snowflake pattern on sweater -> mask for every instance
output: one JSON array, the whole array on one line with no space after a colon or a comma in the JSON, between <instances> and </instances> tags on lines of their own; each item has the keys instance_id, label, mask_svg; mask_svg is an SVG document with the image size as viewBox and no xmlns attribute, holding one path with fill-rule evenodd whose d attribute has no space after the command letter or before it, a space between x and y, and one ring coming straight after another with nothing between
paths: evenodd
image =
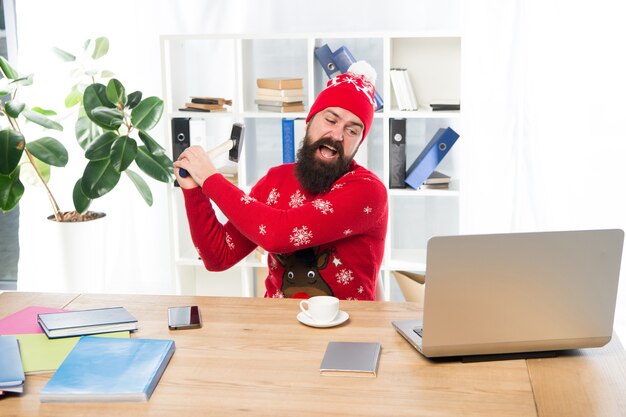
<instances>
[{"instance_id":1,"label":"snowflake pattern on sweater","mask_svg":"<svg viewBox=\"0 0 626 417\"><path fill-rule=\"evenodd\" d=\"M285 164L273 168L246 194L218 174L209 177L201 188L183 189L192 238L207 269L217 271L230 268L259 246L269 252L266 285L266 297L308 297L316 295L331 294L343 299L374 299L377 280L383 256L388 214L387 192L384 186L374 174L353 161L349 172L337 180L328 193L313 195L302 189L294 174L294 164ZM224 224L219 223L211 204L212 199L229 220Z\"/></svg>"}]
</instances>

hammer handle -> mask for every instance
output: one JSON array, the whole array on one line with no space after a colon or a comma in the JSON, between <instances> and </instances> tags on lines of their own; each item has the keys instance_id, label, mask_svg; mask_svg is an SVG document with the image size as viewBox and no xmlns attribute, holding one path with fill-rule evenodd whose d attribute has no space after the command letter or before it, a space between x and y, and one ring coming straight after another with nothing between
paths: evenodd
<instances>
[{"instance_id":1,"label":"hammer handle","mask_svg":"<svg viewBox=\"0 0 626 417\"><path fill-rule=\"evenodd\" d=\"M207 155L212 159L213 159L217 156L221 155L222 153L230 151L234 145L234 140L229 139L224 142L211 150L207 151ZM182 168L179 171L179 175L184 178L189 177L189 172Z\"/></svg>"}]
</instances>

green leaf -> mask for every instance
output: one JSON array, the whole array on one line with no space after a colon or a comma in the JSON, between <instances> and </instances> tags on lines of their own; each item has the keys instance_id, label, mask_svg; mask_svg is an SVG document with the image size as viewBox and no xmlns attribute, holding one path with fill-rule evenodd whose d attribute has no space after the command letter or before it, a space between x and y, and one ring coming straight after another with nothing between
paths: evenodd
<instances>
[{"instance_id":1,"label":"green leaf","mask_svg":"<svg viewBox=\"0 0 626 417\"><path fill-rule=\"evenodd\" d=\"M120 174L113 168L109 159L105 159L94 161L90 161L87 165L83 174L81 185L81 189L85 196L92 199L98 198L104 195L113 189L117 184L120 178Z\"/></svg>"},{"instance_id":2,"label":"green leaf","mask_svg":"<svg viewBox=\"0 0 626 417\"><path fill-rule=\"evenodd\" d=\"M9 175L15 170L22 156L25 146L25 139L21 133L8 129L0 130L0 175Z\"/></svg>"},{"instance_id":3,"label":"green leaf","mask_svg":"<svg viewBox=\"0 0 626 417\"><path fill-rule=\"evenodd\" d=\"M73 107L78 104L82 102L82 96L83 96L79 89L77 85L74 85L66 97L64 103L66 108L69 108Z\"/></svg>"},{"instance_id":4,"label":"green leaf","mask_svg":"<svg viewBox=\"0 0 626 417\"><path fill-rule=\"evenodd\" d=\"M111 148L110 157L112 166L120 173L128 168L128 167L134 160L137 153L137 142L133 139L126 136L122 136L116 139Z\"/></svg>"},{"instance_id":5,"label":"green leaf","mask_svg":"<svg viewBox=\"0 0 626 417\"><path fill-rule=\"evenodd\" d=\"M90 119L99 126L105 128L109 128L106 126L101 126L98 121L94 120L91 112L98 107L102 107L115 108L114 104L110 102L106 96L106 88L103 84L95 83L88 86L85 90L83 96L83 105L85 112Z\"/></svg>"},{"instance_id":6,"label":"green leaf","mask_svg":"<svg viewBox=\"0 0 626 417\"><path fill-rule=\"evenodd\" d=\"M0 56L0 70L4 76L8 79L14 80L19 78L19 74L18 73L9 63L3 56Z\"/></svg>"},{"instance_id":7,"label":"green leaf","mask_svg":"<svg viewBox=\"0 0 626 417\"><path fill-rule=\"evenodd\" d=\"M149 176L161 182L170 182L173 178L173 162L165 155L152 155L145 146L139 146L135 160L140 169Z\"/></svg>"},{"instance_id":8,"label":"green leaf","mask_svg":"<svg viewBox=\"0 0 626 417\"><path fill-rule=\"evenodd\" d=\"M129 109L132 109L137 106L141 100L142 94L140 91L136 91L128 95L128 99L126 105Z\"/></svg>"},{"instance_id":9,"label":"green leaf","mask_svg":"<svg viewBox=\"0 0 626 417\"><path fill-rule=\"evenodd\" d=\"M149 152L154 155L158 155L165 154L165 149L149 135L145 132L140 130L138 133L139 137L146 146Z\"/></svg>"},{"instance_id":10,"label":"green leaf","mask_svg":"<svg viewBox=\"0 0 626 417\"><path fill-rule=\"evenodd\" d=\"M45 163L53 166L62 167L66 166L69 158L68 153L66 149L61 142L51 137L44 137L37 140L29 142L26 146L26 149L35 157Z\"/></svg>"},{"instance_id":11,"label":"green leaf","mask_svg":"<svg viewBox=\"0 0 626 417\"><path fill-rule=\"evenodd\" d=\"M98 137L103 133L101 128L100 128L94 123L85 115L78 117L75 126L75 135L78 142L82 149L84 150Z\"/></svg>"},{"instance_id":12,"label":"green leaf","mask_svg":"<svg viewBox=\"0 0 626 417\"><path fill-rule=\"evenodd\" d=\"M19 167L10 175L0 175L0 211L7 212L13 209L18 203L24 192L24 187L19 178L20 170Z\"/></svg>"},{"instance_id":13,"label":"green leaf","mask_svg":"<svg viewBox=\"0 0 626 417\"><path fill-rule=\"evenodd\" d=\"M90 205L92 200L85 195L82 190L82 178L77 180L73 190L72 196L75 210L82 214L86 212Z\"/></svg>"},{"instance_id":14,"label":"green leaf","mask_svg":"<svg viewBox=\"0 0 626 417\"><path fill-rule=\"evenodd\" d=\"M102 70L100 74L100 77L103 78L109 78L114 76L115 75L112 71L106 70Z\"/></svg>"},{"instance_id":15,"label":"green leaf","mask_svg":"<svg viewBox=\"0 0 626 417\"><path fill-rule=\"evenodd\" d=\"M106 94L108 99L113 103L121 103L125 106L127 100L124 86L122 84L119 80L115 79L111 79L108 83L106 89Z\"/></svg>"},{"instance_id":16,"label":"green leaf","mask_svg":"<svg viewBox=\"0 0 626 417\"><path fill-rule=\"evenodd\" d=\"M33 111L46 116L56 116L57 114L54 110L44 109L40 107L37 106L30 109Z\"/></svg>"},{"instance_id":17,"label":"green leaf","mask_svg":"<svg viewBox=\"0 0 626 417\"><path fill-rule=\"evenodd\" d=\"M152 206L153 202L153 197L150 189L148 185L142 177L133 171L128 168L125 172L134 184L137 189L148 206Z\"/></svg>"},{"instance_id":18,"label":"green leaf","mask_svg":"<svg viewBox=\"0 0 626 417\"><path fill-rule=\"evenodd\" d=\"M5 111L8 116L14 119L18 117L25 107L25 103L20 103L16 101L12 100L13 101L7 101L4 106Z\"/></svg>"},{"instance_id":19,"label":"green leaf","mask_svg":"<svg viewBox=\"0 0 626 417\"><path fill-rule=\"evenodd\" d=\"M107 54L109 49L109 42L108 38L104 37L100 37L96 39L95 40L95 48L92 54L92 58L94 59L98 59Z\"/></svg>"},{"instance_id":20,"label":"green leaf","mask_svg":"<svg viewBox=\"0 0 626 417\"><path fill-rule=\"evenodd\" d=\"M25 118L41 126L45 127L49 129L55 129L53 130L63 131L63 126L56 122L39 113L29 110L24 110L22 113Z\"/></svg>"},{"instance_id":21,"label":"green leaf","mask_svg":"<svg viewBox=\"0 0 626 417\"><path fill-rule=\"evenodd\" d=\"M112 131L108 131L98 137L92 142L88 145L85 151L85 157L91 161L106 159L110 159L109 158L111 151L111 147L113 143L118 137L117 133Z\"/></svg>"},{"instance_id":22,"label":"green leaf","mask_svg":"<svg viewBox=\"0 0 626 417\"><path fill-rule=\"evenodd\" d=\"M160 98L152 96L154 97L149 97L141 101L131 112L131 121L133 126L137 129L146 131L151 129L157 124L161 117L164 109L164 103Z\"/></svg>"},{"instance_id":23,"label":"green leaf","mask_svg":"<svg viewBox=\"0 0 626 417\"><path fill-rule=\"evenodd\" d=\"M110 130L116 130L122 125L124 116L122 112L117 109L113 109L105 107L98 107L91 111L91 119L97 124L105 129Z\"/></svg>"},{"instance_id":24,"label":"green leaf","mask_svg":"<svg viewBox=\"0 0 626 417\"><path fill-rule=\"evenodd\" d=\"M68 52L56 47L52 47L52 51L62 60L66 62L76 61L76 56Z\"/></svg>"}]
</instances>

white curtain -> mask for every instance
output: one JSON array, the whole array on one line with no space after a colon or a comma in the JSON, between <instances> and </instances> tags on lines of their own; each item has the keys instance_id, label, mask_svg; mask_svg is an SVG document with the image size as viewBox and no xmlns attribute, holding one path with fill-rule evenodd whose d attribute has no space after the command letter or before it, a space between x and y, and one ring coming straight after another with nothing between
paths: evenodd
<instances>
[{"instance_id":1,"label":"white curtain","mask_svg":"<svg viewBox=\"0 0 626 417\"><path fill-rule=\"evenodd\" d=\"M462 33L463 146L469 157L465 159L462 229L469 233L626 227L626 200L620 195L626 179L626 136L622 128L626 112L626 66L624 52L626 7L609 0L570 2L553 0L401 1L354 0L309 2L284 0L187 1L111 0L107 2L20 0L17 5L20 68L37 74L36 82L59 87L43 96L55 108L68 87L58 80L58 68L51 66L50 46L78 49L84 39L104 35L112 40L107 65L124 82L149 94L161 95L159 33L257 33L324 32L395 33L409 32ZM155 206L147 209L132 187L122 186L96 203L94 208L108 212L109 221L106 253L108 292L173 292L171 238L169 234L165 186L152 182ZM46 205L45 197L27 190L27 198L37 200L36 204L22 203L22 246L29 240L46 241L28 209ZM626 290L622 284L616 324L626 327ZM59 171L51 183L68 196L64 207L71 206L67 185L63 185L65 171ZM161 142L167 140L162 133L154 133Z\"/></svg>"},{"instance_id":2,"label":"white curtain","mask_svg":"<svg viewBox=\"0 0 626 417\"><path fill-rule=\"evenodd\" d=\"M626 7L616 2L602 0L597 2L533 1L475 1L463 3L463 137L471 143L464 181L464 223L466 232L493 232L617 228L626 229L626 201L623 190L626 179L626 132L623 128L626 115L626 63L624 51ZM621 334L626 335L626 283L621 283L615 323Z\"/></svg>"}]
</instances>

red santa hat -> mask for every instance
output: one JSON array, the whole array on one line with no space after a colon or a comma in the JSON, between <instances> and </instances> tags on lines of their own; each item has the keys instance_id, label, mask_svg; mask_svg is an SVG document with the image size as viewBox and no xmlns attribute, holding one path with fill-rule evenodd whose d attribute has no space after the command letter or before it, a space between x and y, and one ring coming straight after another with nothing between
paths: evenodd
<instances>
[{"instance_id":1,"label":"red santa hat","mask_svg":"<svg viewBox=\"0 0 626 417\"><path fill-rule=\"evenodd\" d=\"M364 61L358 61L351 65L346 73L335 76L327 82L327 87L319 95L311 107L306 120L307 123L317 113L329 107L339 107L348 110L357 116L364 123L363 138L365 138L370 129L376 104L374 99L376 72L372 66Z\"/></svg>"}]
</instances>

